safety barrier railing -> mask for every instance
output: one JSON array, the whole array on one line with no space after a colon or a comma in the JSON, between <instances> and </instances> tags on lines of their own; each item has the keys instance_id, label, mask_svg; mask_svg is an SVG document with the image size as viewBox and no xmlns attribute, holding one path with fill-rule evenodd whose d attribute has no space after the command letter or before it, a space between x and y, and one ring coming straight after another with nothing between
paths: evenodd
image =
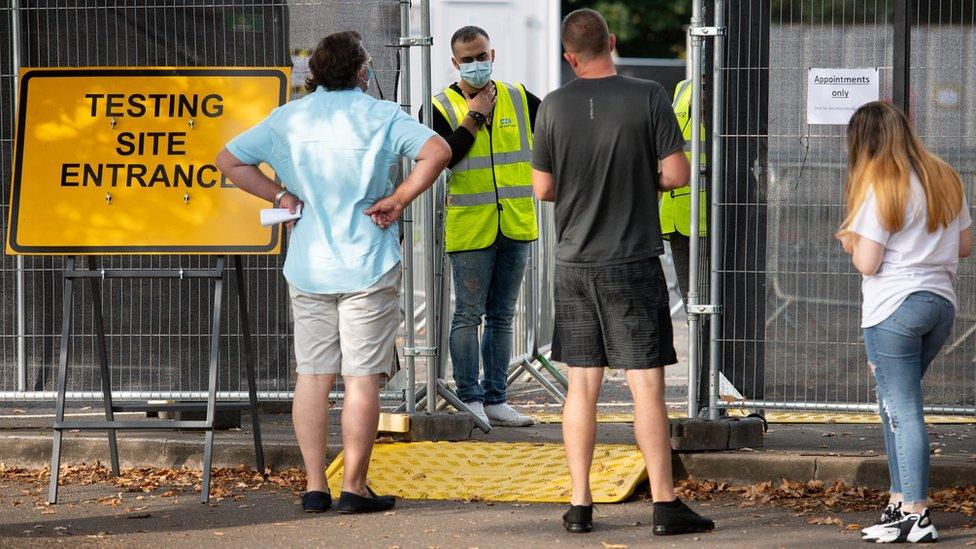
<instances>
[{"instance_id":1,"label":"safety barrier railing","mask_svg":"<svg viewBox=\"0 0 976 549\"><path fill-rule=\"evenodd\" d=\"M6 235L17 76L20 67L147 66L293 66L292 94L301 93L307 70L307 56L322 35L349 28L359 29L372 56L380 89L396 93L405 110L412 111L409 94L411 77L422 77L427 102L430 96L429 60L417 71L405 49L426 45L410 35L410 9L427 11L422 36L429 36L429 2L412 3L395 0L266 0L255 2L134 5L118 0L91 5L47 1L14 1L0 9L0 27L8 30L0 55L0 222ZM206 353L210 302L202 285L157 281L126 282L106 280L104 303L109 351L119 362L113 369L113 396L118 399L180 400L205 398L206 374L197 368ZM62 258L4 256L0 258L0 401L53 400L62 297ZM255 322L253 333L260 400L291 400L295 377L288 287L280 272L284 257L244 257L248 293ZM380 394L386 402L402 402L416 383L415 367L428 367L416 344L437 331L432 322L446 322L451 299L438 301L430 292L449 287L447 271L422 268L405 272L403 299L404 323L398 342L403 369ZM526 279L515 322L514 369L540 346L544 351L551 333L551 213L543 206L540 221L547 244L537 247L537 267ZM78 328L69 359L73 367L67 397L76 400L101 399L101 387L95 361L95 338L90 316L77 312L73 322ZM436 190L418 201L405 217L405 264L424 265L438 248ZM247 396L236 313L228 311L221 339L219 399L238 399ZM212 266L213 258L188 256L108 257L103 264L112 269L200 269ZM91 295L82 287L77 311L88 311ZM432 367L437 379L446 378L446 361ZM227 281L227 294L237 290L233 279ZM444 342L428 341L428 345L446 350ZM331 397L342 398L341 384ZM409 162L402 163L401 175L409 170Z\"/></svg>"},{"instance_id":2,"label":"safety barrier railing","mask_svg":"<svg viewBox=\"0 0 976 549\"><path fill-rule=\"evenodd\" d=\"M704 121L712 138L710 159L711 309L697 312L712 315L710 413L716 418L720 408L856 411L877 411L873 377L868 368L860 327L860 277L832 237L843 217L843 188L846 169L845 127L806 124L806 71L812 67L879 67L882 99L910 101L909 112L923 141L962 173L971 205L976 193L973 189L976 113L962 107L971 91L964 84L976 75L976 59L971 54L974 17L960 2L919 3L905 35L897 38L895 17L903 0L870 6L866 3L842 2L823 6L804 2L740 3L711 1L707 16L693 24L692 35L702 37L710 48L711 71L703 71L701 59L692 58L697 85L712 97L712 105L692 111L696 120ZM973 375L976 323L976 265L962 261L957 280L959 306L954 334L925 377L924 390L929 413L976 414L976 379ZM731 379L739 396L719 395L718 372ZM891 62L903 49L904 59ZM911 91L899 96L899 85Z\"/></svg>"}]
</instances>

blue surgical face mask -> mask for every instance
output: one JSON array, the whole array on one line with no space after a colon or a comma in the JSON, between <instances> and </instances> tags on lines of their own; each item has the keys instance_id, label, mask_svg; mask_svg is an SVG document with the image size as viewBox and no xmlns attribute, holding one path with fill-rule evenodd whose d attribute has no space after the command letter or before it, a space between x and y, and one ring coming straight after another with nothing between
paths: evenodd
<instances>
[{"instance_id":1,"label":"blue surgical face mask","mask_svg":"<svg viewBox=\"0 0 976 549\"><path fill-rule=\"evenodd\" d=\"M366 77L365 81L362 86L362 91L365 92L368 90L370 82L374 80L375 76L374 70L370 66L366 66Z\"/></svg>"},{"instance_id":2,"label":"blue surgical face mask","mask_svg":"<svg viewBox=\"0 0 976 549\"><path fill-rule=\"evenodd\" d=\"M460 78L473 87L479 89L485 86L489 82L492 72L492 61L486 60L484 61L475 61L468 63L463 63L459 64Z\"/></svg>"}]
</instances>

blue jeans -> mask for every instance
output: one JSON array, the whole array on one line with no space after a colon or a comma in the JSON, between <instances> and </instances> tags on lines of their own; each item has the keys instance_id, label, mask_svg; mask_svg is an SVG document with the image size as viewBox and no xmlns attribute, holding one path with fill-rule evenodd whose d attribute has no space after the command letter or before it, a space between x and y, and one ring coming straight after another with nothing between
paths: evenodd
<instances>
[{"instance_id":1,"label":"blue jeans","mask_svg":"<svg viewBox=\"0 0 976 549\"><path fill-rule=\"evenodd\" d=\"M506 384L513 344L513 322L516 304L527 261L530 243L511 240L500 234L488 249L451 253L453 280L456 303L450 334L450 350L458 397L464 402L479 401L489 405L507 402ZM484 379L479 385L479 350L478 331L484 316L485 324L480 353L484 366Z\"/></svg>"},{"instance_id":2,"label":"blue jeans","mask_svg":"<svg viewBox=\"0 0 976 549\"><path fill-rule=\"evenodd\" d=\"M953 305L945 298L929 292L923 291L911 294L892 315L877 325L863 329L867 354L877 382L877 394L884 435L892 493L901 493L906 504L926 501L929 471L930 449L928 434L924 421L921 381L928 367L950 335L955 314Z\"/></svg>"}]
</instances>

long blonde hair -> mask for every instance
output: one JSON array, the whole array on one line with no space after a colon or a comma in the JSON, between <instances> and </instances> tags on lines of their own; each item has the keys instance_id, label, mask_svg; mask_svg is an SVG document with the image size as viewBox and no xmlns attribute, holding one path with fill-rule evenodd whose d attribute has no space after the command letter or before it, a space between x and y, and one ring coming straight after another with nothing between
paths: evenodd
<instances>
[{"instance_id":1,"label":"long blonde hair","mask_svg":"<svg viewBox=\"0 0 976 549\"><path fill-rule=\"evenodd\" d=\"M963 204L963 189L960 177L948 164L927 150L911 129L906 117L890 103L872 102L862 106L854 113L847 127L848 147L848 172L845 190L847 214L841 229L849 227L861 206L869 188L873 188L877 199L877 215L884 229L892 233L902 229L910 190L910 175L914 170L926 195L927 207L927 229L931 234L940 226L948 226L960 212Z\"/></svg>"}]
</instances>

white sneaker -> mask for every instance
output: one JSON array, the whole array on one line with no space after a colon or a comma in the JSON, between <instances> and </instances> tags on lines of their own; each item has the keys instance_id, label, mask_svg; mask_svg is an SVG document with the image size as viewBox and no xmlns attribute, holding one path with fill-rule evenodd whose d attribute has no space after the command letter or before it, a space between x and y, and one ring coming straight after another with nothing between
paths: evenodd
<instances>
[{"instance_id":1,"label":"white sneaker","mask_svg":"<svg viewBox=\"0 0 976 549\"><path fill-rule=\"evenodd\" d=\"M486 416L485 408L482 402L478 401L470 401L464 403L472 413L477 417L481 419L487 424L491 425L491 423L487 415Z\"/></svg>"},{"instance_id":2,"label":"white sneaker","mask_svg":"<svg viewBox=\"0 0 976 549\"><path fill-rule=\"evenodd\" d=\"M879 536L883 534L886 527L891 524L898 521L902 518L901 506L901 502L893 503L889 502L884 509L878 522L871 526L861 529L862 539L866 541L875 541Z\"/></svg>"},{"instance_id":3,"label":"white sneaker","mask_svg":"<svg viewBox=\"0 0 976 549\"><path fill-rule=\"evenodd\" d=\"M518 412L507 403L502 403L498 404L490 405L484 407L484 412L490 420L491 425L517 427L532 426L536 421L531 417L523 415Z\"/></svg>"},{"instance_id":4,"label":"white sneaker","mask_svg":"<svg viewBox=\"0 0 976 549\"><path fill-rule=\"evenodd\" d=\"M930 519L928 508L918 514L904 514L901 520L885 526L877 533L878 537L873 542L878 543L930 543L939 540L938 533Z\"/></svg>"}]
</instances>

